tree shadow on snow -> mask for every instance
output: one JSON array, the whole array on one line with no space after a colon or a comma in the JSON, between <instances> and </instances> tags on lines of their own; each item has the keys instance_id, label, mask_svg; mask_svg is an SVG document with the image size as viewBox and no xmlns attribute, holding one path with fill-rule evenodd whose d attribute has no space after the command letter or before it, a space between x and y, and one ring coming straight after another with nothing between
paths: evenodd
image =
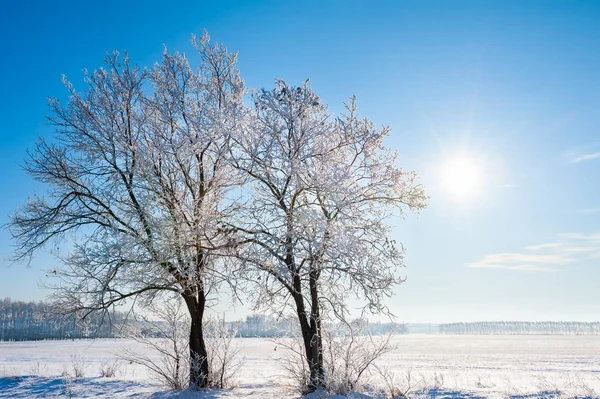
<instances>
[{"instance_id":1,"label":"tree shadow on snow","mask_svg":"<svg viewBox=\"0 0 600 399\"><path fill-rule=\"evenodd\" d=\"M508 397L508 399L552 399L565 398L564 394L559 391L544 391L536 393L521 395L513 395ZM571 399L598 399L598 396L575 396Z\"/></svg>"},{"instance_id":2,"label":"tree shadow on snow","mask_svg":"<svg viewBox=\"0 0 600 399\"><path fill-rule=\"evenodd\" d=\"M146 397L149 399L217 399L224 398L230 396L230 391L226 390L211 390L203 391L189 390L177 391L167 390L169 391L155 392Z\"/></svg>"},{"instance_id":3,"label":"tree shadow on snow","mask_svg":"<svg viewBox=\"0 0 600 399\"><path fill-rule=\"evenodd\" d=\"M272 397L272 390L278 386L271 384L251 384L249 385L237 385L235 389L216 389L204 391L187 390L177 391L168 390L155 392L144 398L145 399L222 399L236 397L248 397L255 398Z\"/></svg>"},{"instance_id":4,"label":"tree shadow on snow","mask_svg":"<svg viewBox=\"0 0 600 399\"><path fill-rule=\"evenodd\" d=\"M168 390L158 385L98 377L86 378L77 378L26 376L13 376L9 377L0 377L0 398L22 399L29 398L116 398L143 399L219 399L231 397L232 391L228 390L195 391L189 390L178 391ZM268 386L244 386L247 396L252 396L261 397Z\"/></svg>"},{"instance_id":5,"label":"tree shadow on snow","mask_svg":"<svg viewBox=\"0 0 600 399\"><path fill-rule=\"evenodd\" d=\"M414 397L420 398L424 398L449 399L485 399L485 397L466 392L454 391L450 391L438 389L430 389L424 392L417 392Z\"/></svg>"},{"instance_id":6,"label":"tree shadow on snow","mask_svg":"<svg viewBox=\"0 0 600 399\"><path fill-rule=\"evenodd\" d=\"M11 377L0 377L0 398L33 398L76 397L108 397L115 396L121 393L146 386L135 382L105 379L99 377L91 378L77 378L73 379L60 377L18 376Z\"/></svg>"}]
</instances>

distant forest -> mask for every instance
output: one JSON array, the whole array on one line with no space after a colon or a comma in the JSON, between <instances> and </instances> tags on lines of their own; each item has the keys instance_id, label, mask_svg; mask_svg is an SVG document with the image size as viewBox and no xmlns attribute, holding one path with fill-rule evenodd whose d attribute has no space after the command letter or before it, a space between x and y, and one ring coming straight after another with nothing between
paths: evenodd
<instances>
[{"instance_id":1,"label":"distant forest","mask_svg":"<svg viewBox=\"0 0 600 399\"><path fill-rule=\"evenodd\" d=\"M103 318L98 314L90 314L83 320L81 314L62 315L57 309L47 302L30 302L16 301L6 298L0 300L0 341L19 341L61 339L119 338L128 336L126 331L136 331L143 336L153 336L157 330L147 324L162 324L162 321L137 320L123 312L112 312L110 318ZM436 331L414 329L410 326L396 323L369 323L368 330L371 334L378 335L392 332L402 334L411 332L472 335L525 335L530 334L567 335L600 335L600 322L526 322L504 321L502 322L476 322L440 324ZM296 328L294 323L262 315L255 314L246 317L243 321L225 323L229 330L237 330L238 337L284 337ZM358 335L367 333L367 328L355 330ZM133 326L137 328L124 328Z\"/></svg>"},{"instance_id":2,"label":"distant forest","mask_svg":"<svg viewBox=\"0 0 600 399\"><path fill-rule=\"evenodd\" d=\"M531 335L535 334L556 335L596 335L600 334L600 322L532 322L510 321L503 321L501 322L481 322L459 323L439 324L439 333L444 334L484 335Z\"/></svg>"},{"instance_id":3,"label":"distant forest","mask_svg":"<svg viewBox=\"0 0 600 399\"><path fill-rule=\"evenodd\" d=\"M63 339L118 338L128 337L128 331L135 331L140 335L158 337L155 332L160 331L164 332L166 328L157 329L148 324L163 324L163 321L138 320L124 312L112 312L109 318L93 313L83 319L81 314L60 315L60 310L46 302L30 302L16 301L6 298L0 300L0 341L21 341ZM287 335L295 329L295 324L285 320L280 320L267 316L254 314L247 317L242 321L224 323L229 330L237 330L238 337L282 337ZM372 335L386 334L391 332L400 333L407 333L406 325L394 323L373 323L368 325L368 330ZM364 334L368 331L364 327L354 332L358 334Z\"/></svg>"},{"instance_id":4,"label":"distant forest","mask_svg":"<svg viewBox=\"0 0 600 399\"><path fill-rule=\"evenodd\" d=\"M42 302L28 302L16 301L6 298L0 300L0 341L20 341L54 339L108 338L114 337L116 332L115 324L97 314L91 314L83 320L80 314L63 315L48 303ZM115 318L122 318L123 315L116 313Z\"/></svg>"}]
</instances>

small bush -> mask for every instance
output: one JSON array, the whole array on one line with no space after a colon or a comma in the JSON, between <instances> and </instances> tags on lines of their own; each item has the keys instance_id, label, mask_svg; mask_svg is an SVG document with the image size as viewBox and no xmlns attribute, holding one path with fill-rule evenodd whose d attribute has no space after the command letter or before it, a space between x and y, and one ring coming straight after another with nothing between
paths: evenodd
<instances>
[{"instance_id":1,"label":"small bush","mask_svg":"<svg viewBox=\"0 0 600 399\"><path fill-rule=\"evenodd\" d=\"M358 321L352 325L346 324L331 327L322 333L323 349L323 359L325 371L324 389L330 394L345 395L353 391L360 391L374 368L374 362L382 356L395 348L391 341L396 332L393 331L383 336L372 336L366 322ZM300 393L305 394L309 392L310 371L301 338L277 340L279 345L287 349L290 354L289 358L283 359L285 368Z\"/></svg>"},{"instance_id":2,"label":"small bush","mask_svg":"<svg viewBox=\"0 0 600 399\"><path fill-rule=\"evenodd\" d=\"M110 359L103 359L100 365L100 376L106 378L114 378L116 375L121 365L121 364L118 359L108 360Z\"/></svg>"},{"instance_id":3,"label":"small bush","mask_svg":"<svg viewBox=\"0 0 600 399\"><path fill-rule=\"evenodd\" d=\"M127 349L118 356L128 362L141 365L151 370L158 378L165 385L174 390L182 390L186 388L189 382L189 348L188 344L189 324L181 300L166 301L162 306L154 305L148 309L156 320L150 320L145 317L140 318L141 323L144 327L144 331L140 330L129 331L128 335L160 356L145 355L145 353Z\"/></svg>"},{"instance_id":4,"label":"small bush","mask_svg":"<svg viewBox=\"0 0 600 399\"><path fill-rule=\"evenodd\" d=\"M43 373L44 375L45 370L45 366L42 366L39 361L38 361L31 365L29 370L29 374L33 376L42 376Z\"/></svg>"},{"instance_id":5,"label":"small bush","mask_svg":"<svg viewBox=\"0 0 600 399\"><path fill-rule=\"evenodd\" d=\"M86 365L85 359L82 355L78 354L76 355L72 355L70 356L71 362L71 367L73 372L73 376L76 378L81 378L85 376L85 363Z\"/></svg>"},{"instance_id":6,"label":"small bush","mask_svg":"<svg viewBox=\"0 0 600 399\"><path fill-rule=\"evenodd\" d=\"M174 390L182 390L188 386L190 378L190 367L201 364L200 359L190 359L189 341L190 321L180 298L172 298L160 306L154 306L149 309L155 318L154 320L142 319L147 331L144 336L140 331L135 331L129 334L132 338L159 354L159 356L150 356L129 350L125 350L120 356L123 360L144 366L153 371L164 384ZM229 388L233 386L233 376L240 368L243 360L240 356L241 348L236 348L232 343L238 332L238 328L228 328L221 322L217 320L209 320L204 323L205 343L207 348L209 365L208 388Z\"/></svg>"},{"instance_id":7,"label":"small bush","mask_svg":"<svg viewBox=\"0 0 600 399\"><path fill-rule=\"evenodd\" d=\"M234 347L233 342L234 338L238 335L239 325L236 325L232 328L227 328L224 323L214 319L208 321L205 326L206 336L206 342L209 358L209 369L211 374L209 380L215 388L232 388L234 385L233 377L239 370L243 363L243 359L240 354L241 352L241 347Z\"/></svg>"},{"instance_id":8,"label":"small bush","mask_svg":"<svg viewBox=\"0 0 600 399\"><path fill-rule=\"evenodd\" d=\"M390 399L396 399L407 398L410 393L412 392L414 383L413 375L411 369L407 370L404 376L403 381L399 381L399 378L387 368L377 367L377 371L382 378L385 386L385 394Z\"/></svg>"}]
</instances>

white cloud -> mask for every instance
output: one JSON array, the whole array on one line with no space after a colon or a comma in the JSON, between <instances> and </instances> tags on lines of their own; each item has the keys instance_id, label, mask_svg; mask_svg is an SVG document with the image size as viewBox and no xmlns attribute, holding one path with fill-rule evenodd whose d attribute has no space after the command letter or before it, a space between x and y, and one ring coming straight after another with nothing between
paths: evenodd
<instances>
[{"instance_id":1,"label":"white cloud","mask_svg":"<svg viewBox=\"0 0 600 399\"><path fill-rule=\"evenodd\" d=\"M570 240L591 241L600 243L600 234L590 234L568 233L562 233L564 234L559 234L559 238Z\"/></svg>"},{"instance_id":2,"label":"white cloud","mask_svg":"<svg viewBox=\"0 0 600 399\"><path fill-rule=\"evenodd\" d=\"M482 261L470 264L469 263L469 267L474 268L500 269L518 271L529 271L550 272L554 272L559 271L555 268L551 268L537 265L527 264L520 264L514 265L499 263L486 263Z\"/></svg>"},{"instance_id":3,"label":"white cloud","mask_svg":"<svg viewBox=\"0 0 600 399\"><path fill-rule=\"evenodd\" d=\"M593 153L585 154L577 156L572 156L569 160L570 163L578 163L595 159L600 158L600 152L597 152Z\"/></svg>"},{"instance_id":4,"label":"white cloud","mask_svg":"<svg viewBox=\"0 0 600 399\"><path fill-rule=\"evenodd\" d=\"M592 245L588 246L572 246L561 248L561 251L571 254L589 252L593 252L599 250L598 246Z\"/></svg>"},{"instance_id":5,"label":"white cloud","mask_svg":"<svg viewBox=\"0 0 600 399\"><path fill-rule=\"evenodd\" d=\"M591 234L569 233L567 234L559 234L555 242L526 246L524 252L504 253L487 254L481 260L468 264L469 267L474 268L503 269L517 271L526 271L549 272L559 271L561 266L587 260L600 258L600 234Z\"/></svg>"},{"instance_id":6,"label":"white cloud","mask_svg":"<svg viewBox=\"0 0 600 399\"><path fill-rule=\"evenodd\" d=\"M482 260L469 264L469 267L476 268L495 268L525 271L552 271L544 265L559 265L573 262L573 259L560 254L550 255L527 254L515 253L501 253L497 254L486 254Z\"/></svg>"},{"instance_id":7,"label":"white cloud","mask_svg":"<svg viewBox=\"0 0 600 399\"><path fill-rule=\"evenodd\" d=\"M548 243L530 246L525 247L526 250L535 251L537 251L549 248L554 248L562 246L563 244L558 242L554 242L552 243Z\"/></svg>"},{"instance_id":8,"label":"white cloud","mask_svg":"<svg viewBox=\"0 0 600 399\"><path fill-rule=\"evenodd\" d=\"M598 208L588 208L576 210L575 209L574 213L581 214L593 214L600 213L600 207L596 207Z\"/></svg>"},{"instance_id":9,"label":"white cloud","mask_svg":"<svg viewBox=\"0 0 600 399\"><path fill-rule=\"evenodd\" d=\"M519 265L517 266L512 267L508 268L511 270L522 271L531 271L550 272L555 272L559 270L540 266L532 265Z\"/></svg>"}]
</instances>

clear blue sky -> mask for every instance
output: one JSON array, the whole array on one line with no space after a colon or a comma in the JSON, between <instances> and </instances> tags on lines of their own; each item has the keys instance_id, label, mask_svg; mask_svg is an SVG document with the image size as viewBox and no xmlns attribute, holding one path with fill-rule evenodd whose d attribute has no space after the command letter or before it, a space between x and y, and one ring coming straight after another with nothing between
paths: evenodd
<instances>
[{"instance_id":1,"label":"clear blue sky","mask_svg":"<svg viewBox=\"0 0 600 399\"><path fill-rule=\"evenodd\" d=\"M82 2L5 2L0 13L0 34L2 47L0 113L0 224L33 191L43 192L18 167L38 136L51 134L44 122L47 96L66 98L60 79L63 73L82 88L82 68L99 68L106 50L127 50L137 64L148 66L159 60L163 45L194 55L188 37L207 29L213 38L240 52L239 67L248 87L270 87L277 77L297 85L310 77L313 87L335 112L348 97L356 94L361 114L393 129L387 144L399 151L401 166L418 171L431 196L430 207L419 216L396 221L395 238L406 245L406 281L388 303L399 319L411 322L477 320L600 320L600 63L600 1L276 1L268 2L193 1L175 6L156 1ZM51 266L53 259L41 254L31 269L0 263L0 296L23 300L44 298L45 293L38 289L42 267ZM0 230L0 255L10 255L9 234ZM463 189L452 188L471 178L475 183ZM456 162L467 166L448 174Z\"/></svg>"}]
</instances>

